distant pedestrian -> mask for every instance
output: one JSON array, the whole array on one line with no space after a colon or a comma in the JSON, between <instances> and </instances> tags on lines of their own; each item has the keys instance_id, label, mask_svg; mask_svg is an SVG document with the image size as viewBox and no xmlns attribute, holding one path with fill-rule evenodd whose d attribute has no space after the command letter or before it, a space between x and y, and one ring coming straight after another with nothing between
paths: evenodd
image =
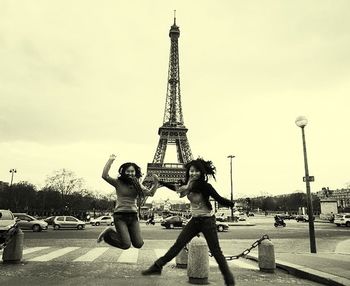
<instances>
[{"instance_id":1,"label":"distant pedestrian","mask_svg":"<svg viewBox=\"0 0 350 286\"><path fill-rule=\"evenodd\" d=\"M215 258L224 277L226 285L232 286L235 284L233 275L229 268L226 260L221 250L219 243L215 218L209 198L212 197L222 205L229 207L235 206L233 202L220 196L208 181L208 176L212 176L215 180L215 168L211 161L205 161L202 159L195 159L185 165L186 169L185 184L181 186L159 181L159 183L179 193L181 197L187 196L191 204L192 218L186 225L181 232L173 246L169 249L165 255L161 257L150 267L142 272L143 275L161 274L162 268L165 264L172 260L185 246L194 237L202 231L212 254Z\"/></svg>"},{"instance_id":2,"label":"distant pedestrian","mask_svg":"<svg viewBox=\"0 0 350 286\"><path fill-rule=\"evenodd\" d=\"M114 220L115 230L110 227L101 232L97 240L98 243L103 240L110 245L122 249L127 249L132 245L136 248L141 248L144 243L141 234L139 222L137 215L137 200L139 204L147 196L153 196L159 186L157 176L153 176L153 184L150 190L142 185L139 181L142 175L140 167L134 163L130 162L122 164L119 169L119 174L117 178L113 178L109 176L109 170L116 157L113 153L103 169L102 178L116 188L117 200L113 216Z\"/></svg>"}]
</instances>

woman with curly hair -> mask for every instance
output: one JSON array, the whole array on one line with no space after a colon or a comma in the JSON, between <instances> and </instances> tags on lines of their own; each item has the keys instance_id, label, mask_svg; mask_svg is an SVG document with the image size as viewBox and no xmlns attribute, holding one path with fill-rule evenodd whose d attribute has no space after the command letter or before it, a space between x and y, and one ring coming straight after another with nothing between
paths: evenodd
<instances>
[{"instance_id":1,"label":"woman with curly hair","mask_svg":"<svg viewBox=\"0 0 350 286\"><path fill-rule=\"evenodd\" d=\"M98 243L103 240L110 245L122 249L128 249L132 245L136 248L141 248L144 243L141 234L140 227L137 215L137 201L139 206L146 196L153 196L159 186L157 177L153 175L153 184L150 190L142 185L139 181L142 175L140 167L137 164L130 162L122 164L119 169L119 175L116 179L109 176L109 170L116 157L113 153L103 169L102 178L115 187L117 196L116 206L115 207L113 216L114 220L115 230L110 227L101 232L97 240Z\"/></svg>"},{"instance_id":2,"label":"woman with curly hair","mask_svg":"<svg viewBox=\"0 0 350 286\"><path fill-rule=\"evenodd\" d=\"M212 254L215 258L223 275L226 284L231 286L235 284L233 275L229 268L226 260L220 248L214 214L208 197L212 197L222 205L230 207L234 206L233 202L220 196L208 181L209 175L215 179L215 168L211 161L206 161L200 158L190 162L185 165L186 171L185 180L185 184L180 186L165 182L159 181L160 184L179 193L181 197L187 196L190 201L191 207L192 218L183 229L173 246L169 249L165 255L161 257L150 267L142 272L143 275L161 274L162 268L165 264L172 260L185 246L191 239L201 232L204 236L207 242L209 248Z\"/></svg>"}]
</instances>

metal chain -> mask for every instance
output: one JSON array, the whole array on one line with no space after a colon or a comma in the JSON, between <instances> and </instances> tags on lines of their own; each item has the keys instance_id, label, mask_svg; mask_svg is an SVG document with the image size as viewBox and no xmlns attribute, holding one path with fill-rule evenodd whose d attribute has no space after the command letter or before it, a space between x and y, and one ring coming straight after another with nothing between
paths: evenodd
<instances>
[{"instance_id":1,"label":"metal chain","mask_svg":"<svg viewBox=\"0 0 350 286\"><path fill-rule=\"evenodd\" d=\"M226 260L233 260L238 259L245 256L249 254L251 250L257 247L263 240L268 239L269 239L269 236L266 234L264 234L261 238L255 241L250 247L246 249L241 253L237 255L224 256ZM188 247L186 246L185 245L184 249L187 253L188 251ZM214 257L213 256L209 250L209 256L212 257ZM198 234L197 236L199 236Z\"/></svg>"},{"instance_id":2,"label":"metal chain","mask_svg":"<svg viewBox=\"0 0 350 286\"><path fill-rule=\"evenodd\" d=\"M4 242L1 244L0 245L0 250L5 249L5 248L10 241L11 241L13 236L17 233L18 228L18 224L17 223L15 224L7 231L7 235Z\"/></svg>"},{"instance_id":3,"label":"metal chain","mask_svg":"<svg viewBox=\"0 0 350 286\"><path fill-rule=\"evenodd\" d=\"M266 234L264 234L261 238L255 241L250 247L246 249L241 253L237 255L224 256L226 260L233 260L238 259L245 256L249 254L251 250L257 247L263 240L268 239L269 239L269 236ZM212 257L214 256L209 252L209 256Z\"/></svg>"}]
</instances>

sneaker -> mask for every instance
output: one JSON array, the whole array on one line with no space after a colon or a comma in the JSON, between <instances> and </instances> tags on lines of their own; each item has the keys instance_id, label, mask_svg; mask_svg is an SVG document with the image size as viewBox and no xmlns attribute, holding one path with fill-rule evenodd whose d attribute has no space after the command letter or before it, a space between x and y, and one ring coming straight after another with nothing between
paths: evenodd
<instances>
[{"instance_id":1,"label":"sneaker","mask_svg":"<svg viewBox=\"0 0 350 286\"><path fill-rule=\"evenodd\" d=\"M142 275L161 275L162 269L163 268L157 265L158 264L154 264L151 266L146 270L142 271Z\"/></svg>"},{"instance_id":2,"label":"sneaker","mask_svg":"<svg viewBox=\"0 0 350 286\"><path fill-rule=\"evenodd\" d=\"M97 239L97 243L99 243L104 239L104 235L110 230L110 227L108 227L102 231L99 235Z\"/></svg>"}]
</instances>

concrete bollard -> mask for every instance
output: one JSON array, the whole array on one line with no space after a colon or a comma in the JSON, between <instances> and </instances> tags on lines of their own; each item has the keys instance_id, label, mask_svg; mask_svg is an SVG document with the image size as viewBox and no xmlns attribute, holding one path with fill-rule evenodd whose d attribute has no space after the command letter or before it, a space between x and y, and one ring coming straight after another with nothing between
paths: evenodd
<instances>
[{"instance_id":1,"label":"concrete bollard","mask_svg":"<svg viewBox=\"0 0 350 286\"><path fill-rule=\"evenodd\" d=\"M260 271L271 273L275 273L274 272L276 268L275 259L274 246L273 244L270 240L266 239L259 244L258 249L258 259Z\"/></svg>"},{"instance_id":2,"label":"concrete bollard","mask_svg":"<svg viewBox=\"0 0 350 286\"><path fill-rule=\"evenodd\" d=\"M209 261L208 248L206 242L202 237L196 237L192 239L190 245L189 243L188 261L187 274L189 278L189 283L194 284L208 284L209 268Z\"/></svg>"},{"instance_id":3,"label":"concrete bollard","mask_svg":"<svg viewBox=\"0 0 350 286\"><path fill-rule=\"evenodd\" d=\"M3 263L20 263L22 259L23 255L23 244L24 234L23 232L19 227L16 231L16 232L10 241L4 249L2 257Z\"/></svg>"},{"instance_id":4,"label":"concrete bollard","mask_svg":"<svg viewBox=\"0 0 350 286\"><path fill-rule=\"evenodd\" d=\"M183 248L176 257L176 266L177 268L181 268L183 269L187 268L188 260L188 252Z\"/></svg>"}]
</instances>

